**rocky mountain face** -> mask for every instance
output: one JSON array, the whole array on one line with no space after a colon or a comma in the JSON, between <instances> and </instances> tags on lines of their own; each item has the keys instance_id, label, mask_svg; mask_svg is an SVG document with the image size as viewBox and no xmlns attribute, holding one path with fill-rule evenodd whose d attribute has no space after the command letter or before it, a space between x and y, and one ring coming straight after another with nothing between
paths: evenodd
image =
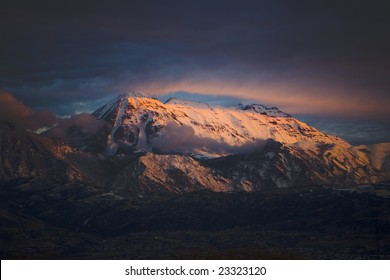
<instances>
[{"instance_id":1,"label":"rocky mountain face","mask_svg":"<svg viewBox=\"0 0 390 280\"><path fill-rule=\"evenodd\" d=\"M381 148L369 147L353 147L340 138L328 135L292 117L276 108L257 104L239 105L227 108L172 98L165 103L139 93L133 93L119 96L111 102L97 109L91 116L100 123L92 133L75 125L66 127L66 137L59 139L49 132L42 136L17 130L9 124L3 123L1 127L1 158L0 177L7 180L23 177L36 177L79 182L93 185L103 189L108 193L122 197L152 193L183 193L201 190L210 190L216 192L249 191L300 186L325 185L342 186L386 181L389 177L388 159L389 151L384 143Z\"/></svg>"},{"instance_id":2,"label":"rocky mountain face","mask_svg":"<svg viewBox=\"0 0 390 280\"><path fill-rule=\"evenodd\" d=\"M29 177L36 177L61 180L84 180L83 174L65 160L66 154L76 152L72 148L63 144L63 143L24 131L7 122L0 122L0 179L7 180Z\"/></svg>"},{"instance_id":3,"label":"rocky mountain face","mask_svg":"<svg viewBox=\"0 0 390 280\"><path fill-rule=\"evenodd\" d=\"M380 170L389 177L390 175L390 143L378 143L380 144L368 145L361 145L357 146L352 149L355 154L359 157L365 159L363 160L369 161L372 166Z\"/></svg>"},{"instance_id":4,"label":"rocky mountain face","mask_svg":"<svg viewBox=\"0 0 390 280\"><path fill-rule=\"evenodd\" d=\"M332 144L317 144L310 148L293 145L287 145L272 141L267 141L267 143L262 151L257 152L244 155L233 155L226 157L213 159L208 161L208 165L221 171L235 181L241 181L243 178L250 183L252 190L258 190L277 187L281 188L299 186L322 185L342 186L359 184L372 182L385 181L386 177L383 173L371 166L367 161L356 156L350 151L344 147Z\"/></svg>"}]
</instances>

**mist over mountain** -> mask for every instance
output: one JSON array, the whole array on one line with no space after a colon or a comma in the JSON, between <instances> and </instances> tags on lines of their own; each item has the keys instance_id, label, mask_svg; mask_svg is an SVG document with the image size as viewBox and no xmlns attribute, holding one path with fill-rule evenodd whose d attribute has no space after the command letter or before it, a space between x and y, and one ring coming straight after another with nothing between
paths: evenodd
<instances>
[{"instance_id":1,"label":"mist over mountain","mask_svg":"<svg viewBox=\"0 0 390 280\"><path fill-rule=\"evenodd\" d=\"M35 111L18 100L8 92L2 91L0 88L0 120L10 121L21 128L22 128L34 131L40 128L45 127L49 127L53 125L56 121L56 117L51 111L45 110Z\"/></svg>"}]
</instances>

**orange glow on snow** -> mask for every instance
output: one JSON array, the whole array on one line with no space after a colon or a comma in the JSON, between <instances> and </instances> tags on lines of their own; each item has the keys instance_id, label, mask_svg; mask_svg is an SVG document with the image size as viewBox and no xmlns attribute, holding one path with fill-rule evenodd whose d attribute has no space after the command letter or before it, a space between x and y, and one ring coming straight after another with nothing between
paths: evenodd
<instances>
[{"instance_id":1,"label":"orange glow on snow","mask_svg":"<svg viewBox=\"0 0 390 280\"><path fill-rule=\"evenodd\" d=\"M137 88L146 93L153 95L172 93L178 91L211 95L222 95L248 99L258 100L260 103L275 106L288 113L336 115L341 116L376 116L381 115L390 116L387 103L382 100L375 100L367 96L363 96L355 97L355 93L349 92L341 92L340 89L303 88L297 86L272 84L238 83L227 81L203 81L181 80L176 82L155 82L139 85Z\"/></svg>"}]
</instances>

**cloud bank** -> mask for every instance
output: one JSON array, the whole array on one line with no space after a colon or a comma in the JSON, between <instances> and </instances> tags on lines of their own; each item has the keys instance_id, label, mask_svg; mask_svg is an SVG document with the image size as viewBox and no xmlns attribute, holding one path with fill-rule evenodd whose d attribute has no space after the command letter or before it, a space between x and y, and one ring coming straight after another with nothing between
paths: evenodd
<instances>
[{"instance_id":1,"label":"cloud bank","mask_svg":"<svg viewBox=\"0 0 390 280\"><path fill-rule=\"evenodd\" d=\"M81 114L75 115L68 118L59 118L57 124L44 134L48 136L55 138L59 138L65 141L69 136L70 129L77 129L79 133L86 134L91 134L89 135L95 134L103 127L108 124L103 120L99 119L89 114L83 113Z\"/></svg>"},{"instance_id":2,"label":"cloud bank","mask_svg":"<svg viewBox=\"0 0 390 280\"><path fill-rule=\"evenodd\" d=\"M167 153L171 152L190 153L197 153L201 151L216 154L220 154L224 155L231 154L246 154L258 150L260 150L264 147L265 141L260 139L253 142L249 142L239 146L233 146L223 142L220 142L211 138L198 136L192 127L184 125L180 125L174 122L169 122L164 128L164 134L163 134L151 143L153 151Z\"/></svg>"},{"instance_id":3,"label":"cloud bank","mask_svg":"<svg viewBox=\"0 0 390 280\"><path fill-rule=\"evenodd\" d=\"M29 107L25 105L10 94L4 91L0 91L0 120L8 121L18 126L32 131L38 130L39 128L52 126L56 121L56 116L51 112L47 110L34 111Z\"/></svg>"}]
</instances>

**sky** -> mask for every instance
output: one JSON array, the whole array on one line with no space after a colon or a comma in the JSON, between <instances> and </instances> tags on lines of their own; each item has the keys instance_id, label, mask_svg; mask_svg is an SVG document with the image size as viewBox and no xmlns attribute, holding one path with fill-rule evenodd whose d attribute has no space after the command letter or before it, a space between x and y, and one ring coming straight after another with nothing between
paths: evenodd
<instances>
[{"instance_id":1,"label":"sky","mask_svg":"<svg viewBox=\"0 0 390 280\"><path fill-rule=\"evenodd\" d=\"M91 111L117 94L135 90L163 98L177 94L222 104L245 99L276 106L288 113L328 133L336 133L355 144L390 141L390 24L385 1L230 1L199 0L195 1L100 1L29 1L2 1L0 12L0 90L9 94L40 118L48 110L59 116Z\"/></svg>"}]
</instances>

